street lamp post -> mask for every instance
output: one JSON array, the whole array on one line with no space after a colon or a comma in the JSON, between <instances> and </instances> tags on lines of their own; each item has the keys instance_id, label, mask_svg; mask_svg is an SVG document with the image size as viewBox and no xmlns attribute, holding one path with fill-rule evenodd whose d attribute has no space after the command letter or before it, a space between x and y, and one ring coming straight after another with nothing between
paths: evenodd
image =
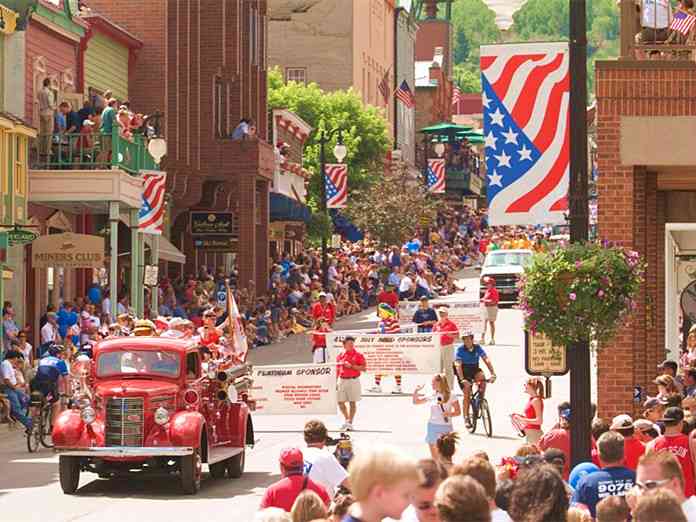
<instances>
[{"instance_id":1,"label":"street lamp post","mask_svg":"<svg viewBox=\"0 0 696 522\"><path fill-rule=\"evenodd\" d=\"M159 166L160 162L167 152L167 145L166 141L161 135L160 119L162 115L159 111L152 116L153 122L154 135L150 139L148 145L148 151L153 158L154 162ZM151 266L159 267L159 250L160 236L156 234L152 235L151 250ZM158 314L158 287L151 288L151 312L156 317Z\"/></svg>"},{"instance_id":2,"label":"street lamp post","mask_svg":"<svg viewBox=\"0 0 696 522\"><path fill-rule=\"evenodd\" d=\"M326 174L325 167L326 163L325 146L333 137L338 132L338 138L337 143L333 149L333 153L337 161L341 164L347 153L347 149L343 142L342 129L336 128L329 132L321 129L318 140L320 145L320 192L321 196L320 209L325 219L329 218L326 199ZM322 282L324 290L328 290L328 285L329 281L328 274L328 259L327 236L322 232L321 244L322 254Z\"/></svg>"}]
</instances>

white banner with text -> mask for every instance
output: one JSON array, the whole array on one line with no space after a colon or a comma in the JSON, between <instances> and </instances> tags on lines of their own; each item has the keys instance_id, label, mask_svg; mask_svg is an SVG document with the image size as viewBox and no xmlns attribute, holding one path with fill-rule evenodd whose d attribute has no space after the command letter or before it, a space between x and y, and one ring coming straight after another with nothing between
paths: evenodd
<instances>
[{"instance_id":1,"label":"white banner with text","mask_svg":"<svg viewBox=\"0 0 696 522\"><path fill-rule=\"evenodd\" d=\"M448 309L448 313L449 319L455 323L461 332L465 330L469 330L476 334L483 334L484 324L480 302L475 300L460 300L456 301L438 300L430 300L429 305L434 308L444 307ZM410 321L419 306L419 302L403 301L399 303L399 313L401 321Z\"/></svg>"},{"instance_id":2,"label":"white banner with text","mask_svg":"<svg viewBox=\"0 0 696 522\"><path fill-rule=\"evenodd\" d=\"M253 381L250 397L256 401L256 414L301 414L312 415L333 414L337 413L336 380L336 364L302 364L294 365L253 366Z\"/></svg>"}]
</instances>

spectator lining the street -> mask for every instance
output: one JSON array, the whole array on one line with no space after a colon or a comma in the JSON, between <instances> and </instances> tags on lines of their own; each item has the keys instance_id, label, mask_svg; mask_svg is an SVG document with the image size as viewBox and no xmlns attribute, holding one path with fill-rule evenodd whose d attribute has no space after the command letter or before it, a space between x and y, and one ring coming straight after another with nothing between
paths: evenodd
<instances>
[{"instance_id":1,"label":"spectator lining the street","mask_svg":"<svg viewBox=\"0 0 696 522\"><path fill-rule=\"evenodd\" d=\"M484 487L476 480L467 476L453 476L444 481L438 489L435 498L435 504L442 522L491 522L491 511Z\"/></svg>"}]
</instances>

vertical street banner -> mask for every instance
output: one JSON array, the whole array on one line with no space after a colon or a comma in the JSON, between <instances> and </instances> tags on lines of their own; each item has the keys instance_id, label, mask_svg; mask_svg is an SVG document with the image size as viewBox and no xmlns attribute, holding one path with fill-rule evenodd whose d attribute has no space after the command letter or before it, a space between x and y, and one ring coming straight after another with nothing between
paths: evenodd
<instances>
[{"instance_id":1,"label":"vertical street banner","mask_svg":"<svg viewBox=\"0 0 696 522\"><path fill-rule=\"evenodd\" d=\"M366 372L370 374L390 375L397 374L434 374L440 372L440 348L439 335L426 333L404 334L394 334L334 332L326 335L327 345L330 361L336 361L337 355L341 352L345 336L349 334L355 336L355 348L366 357Z\"/></svg>"},{"instance_id":2,"label":"vertical street banner","mask_svg":"<svg viewBox=\"0 0 696 522\"><path fill-rule=\"evenodd\" d=\"M464 301L446 301L432 300L428 303L434 308L445 307L448 309L448 318L455 323L459 329L460 333L464 331L469 330L478 335L483 333L484 323L481 308L479 301L472 300ZM419 306L419 302L403 301L399 303L399 314L402 321L409 321Z\"/></svg>"},{"instance_id":3,"label":"vertical street banner","mask_svg":"<svg viewBox=\"0 0 696 522\"><path fill-rule=\"evenodd\" d=\"M427 175L427 184L428 190L432 193L445 193L446 186L445 175L445 158L439 159L428 159Z\"/></svg>"},{"instance_id":4,"label":"vertical street banner","mask_svg":"<svg viewBox=\"0 0 696 522\"><path fill-rule=\"evenodd\" d=\"M569 121L569 43L519 43L481 46L480 61L481 72L489 222L490 225L525 225L565 223L565 214L568 210L569 164L570 152Z\"/></svg>"},{"instance_id":5,"label":"vertical street banner","mask_svg":"<svg viewBox=\"0 0 696 522\"><path fill-rule=\"evenodd\" d=\"M326 204L327 208L343 208L346 206L348 194L347 189L348 176L347 165L343 164L325 164L325 172Z\"/></svg>"},{"instance_id":6,"label":"vertical street banner","mask_svg":"<svg viewBox=\"0 0 696 522\"><path fill-rule=\"evenodd\" d=\"M312 415L333 414L337 413L336 380L336 364L300 364L291 365L254 366L252 372L253 383L250 392L251 398L256 401L256 414L297 414Z\"/></svg>"},{"instance_id":7,"label":"vertical street banner","mask_svg":"<svg viewBox=\"0 0 696 522\"><path fill-rule=\"evenodd\" d=\"M165 212L166 173L158 171L141 171L141 176L143 180L142 201L138 219L138 228L139 232L149 234L162 234Z\"/></svg>"}]
</instances>

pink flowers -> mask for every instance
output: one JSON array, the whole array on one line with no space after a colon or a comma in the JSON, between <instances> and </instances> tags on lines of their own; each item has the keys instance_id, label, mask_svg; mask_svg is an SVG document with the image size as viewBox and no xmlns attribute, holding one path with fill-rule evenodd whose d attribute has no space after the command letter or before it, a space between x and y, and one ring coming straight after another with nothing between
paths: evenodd
<instances>
[{"instance_id":1,"label":"pink flowers","mask_svg":"<svg viewBox=\"0 0 696 522\"><path fill-rule=\"evenodd\" d=\"M582 268L583 264L581 260L579 260L575 262L575 266L577 270L578 269Z\"/></svg>"},{"instance_id":2,"label":"pink flowers","mask_svg":"<svg viewBox=\"0 0 696 522\"><path fill-rule=\"evenodd\" d=\"M600 299L604 297L605 293L602 289L599 289L597 293L597 297L601 298Z\"/></svg>"},{"instance_id":3,"label":"pink flowers","mask_svg":"<svg viewBox=\"0 0 696 522\"><path fill-rule=\"evenodd\" d=\"M568 294L568 298L572 301L575 301L577 299L577 295L574 293L572 292Z\"/></svg>"}]
</instances>

